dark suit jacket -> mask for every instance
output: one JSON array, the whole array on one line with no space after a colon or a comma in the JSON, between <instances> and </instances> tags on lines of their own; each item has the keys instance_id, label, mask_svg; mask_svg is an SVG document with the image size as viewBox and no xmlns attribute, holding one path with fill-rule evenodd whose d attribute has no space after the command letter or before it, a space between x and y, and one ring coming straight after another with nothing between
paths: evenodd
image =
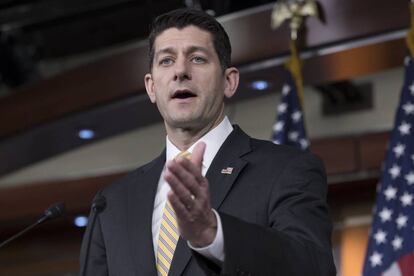
<instances>
[{"instance_id":1,"label":"dark suit jacket","mask_svg":"<svg viewBox=\"0 0 414 276\"><path fill-rule=\"evenodd\" d=\"M224 238L225 262L220 267L189 249L185 241L180 238L175 252L169 275L307 275L324 276L335 274L330 244L331 228L326 201L327 186L325 173L321 161L314 155L285 146L279 146L269 142L250 138L236 125L234 130L225 141L213 161L206 175L209 181L212 207L219 211L222 222ZM92 235L87 274L95 276L106 275L143 275L147 276L156 275L155 262L151 225L154 202L158 181L165 162L165 151L158 158L136 170L127 176L101 191L107 202L106 208L98 217ZM81 265L85 260L85 245L88 238L84 238L81 253ZM221 170L229 167L233 168L232 174L222 174ZM92 230L88 227L84 237Z\"/></svg>"}]
</instances>

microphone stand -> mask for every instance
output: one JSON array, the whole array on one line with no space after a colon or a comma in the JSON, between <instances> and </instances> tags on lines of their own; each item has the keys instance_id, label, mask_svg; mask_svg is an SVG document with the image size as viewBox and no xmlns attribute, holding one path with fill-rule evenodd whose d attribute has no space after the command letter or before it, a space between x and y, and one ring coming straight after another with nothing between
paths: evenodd
<instances>
[{"instance_id":1,"label":"microphone stand","mask_svg":"<svg viewBox=\"0 0 414 276\"><path fill-rule=\"evenodd\" d=\"M59 202L53 205L46 209L43 216L40 218L34 223L25 228L21 231L4 241L0 244L0 248L4 247L5 246L14 240L18 238L38 225L50 219L56 218L64 213L65 209L64 203Z\"/></svg>"},{"instance_id":2,"label":"microphone stand","mask_svg":"<svg viewBox=\"0 0 414 276\"><path fill-rule=\"evenodd\" d=\"M86 239L85 257L84 262L81 268L81 272L80 275L82 276L86 276L87 271L90 248L94 227L98 214L104 210L106 206L106 200L104 196L102 195L98 195L94 200L92 204L92 213L90 217L90 222Z\"/></svg>"}]
</instances>

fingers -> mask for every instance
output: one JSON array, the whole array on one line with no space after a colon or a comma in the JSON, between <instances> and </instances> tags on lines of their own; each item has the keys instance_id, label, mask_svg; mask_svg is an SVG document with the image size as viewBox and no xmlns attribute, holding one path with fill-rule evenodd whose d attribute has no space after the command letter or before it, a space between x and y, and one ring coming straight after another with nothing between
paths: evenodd
<instances>
[{"instance_id":1,"label":"fingers","mask_svg":"<svg viewBox=\"0 0 414 276\"><path fill-rule=\"evenodd\" d=\"M164 176L165 179L172 189L181 196L189 198L193 195L196 197L199 197L201 192L200 189L201 187L199 183L203 181L203 177L200 171L198 171L190 161L185 159L180 160L167 162L166 170ZM189 166L194 168L187 169ZM186 166L182 165L187 162Z\"/></svg>"},{"instance_id":2,"label":"fingers","mask_svg":"<svg viewBox=\"0 0 414 276\"><path fill-rule=\"evenodd\" d=\"M202 175L201 167L198 167L191 159L191 161L186 158L178 158L167 162L164 177L171 188L174 199L174 201L181 203L176 207L180 209L183 205L188 211L191 210L189 213L193 214L195 210L205 207L205 205L209 205L209 200L208 181ZM202 163L202 158L205 147L205 143L200 143L197 145L196 156L196 162Z\"/></svg>"},{"instance_id":3,"label":"fingers","mask_svg":"<svg viewBox=\"0 0 414 276\"><path fill-rule=\"evenodd\" d=\"M210 244L216 235L217 227L216 217L211 209L208 182L206 178L202 175L203 158L206 147L205 143L201 142L194 147L191 156L191 160L182 157L167 162L164 177L172 190L168 193L168 199L176 214L177 222L181 237L188 241L201 247Z\"/></svg>"},{"instance_id":4,"label":"fingers","mask_svg":"<svg viewBox=\"0 0 414 276\"><path fill-rule=\"evenodd\" d=\"M170 186L172 190L172 196L175 202L179 202L177 208L185 207L187 211L191 209L192 210L208 203L209 198L208 187L208 181L202 176L202 165L204 152L206 147L205 143L199 142L195 147L191 156L191 160L181 157L167 162L164 177L167 182Z\"/></svg>"},{"instance_id":5,"label":"fingers","mask_svg":"<svg viewBox=\"0 0 414 276\"><path fill-rule=\"evenodd\" d=\"M191 155L191 161L187 158L180 157L174 160L174 161L178 162L178 164L183 166L183 168L189 172L192 176L196 178L196 181L201 182L203 179L202 173L203 159L204 153L206 148L206 144L204 142L200 142L195 145L195 146L193 151ZM174 166L174 163L170 164L170 165Z\"/></svg>"},{"instance_id":6,"label":"fingers","mask_svg":"<svg viewBox=\"0 0 414 276\"><path fill-rule=\"evenodd\" d=\"M198 183L202 182L204 178L202 174L202 168L195 165L191 159L191 161L185 158L181 158L175 161L186 171L191 175L193 176Z\"/></svg>"},{"instance_id":7,"label":"fingers","mask_svg":"<svg viewBox=\"0 0 414 276\"><path fill-rule=\"evenodd\" d=\"M202 168L202 164L204 153L206 148L206 144L204 142L200 142L196 144L191 155L191 159L192 163L196 165L197 167L201 169Z\"/></svg>"},{"instance_id":8,"label":"fingers","mask_svg":"<svg viewBox=\"0 0 414 276\"><path fill-rule=\"evenodd\" d=\"M168 194L168 199L174 210L176 214L177 218L182 218L193 223L194 219L187 207L180 199L175 193L170 191Z\"/></svg>"},{"instance_id":9,"label":"fingers","mask_svg":"<svg viewBox=\"0 0 414 276\"><path fill-rule=\"evenodd\" d=\"M194 203L194 199L191 197L199 197L200 195L199 189L196 189L197 184L193 183L189 184L188 183L184 184L182 180L178 177L176 173L173 173L174 169L170 170L167 166L167 169L164 176L166 181L168 182L174 194L175 194L185 207L190 208L192 207ZM194 177L193 180L195 182Z\"/></svg>"}]
</instances>

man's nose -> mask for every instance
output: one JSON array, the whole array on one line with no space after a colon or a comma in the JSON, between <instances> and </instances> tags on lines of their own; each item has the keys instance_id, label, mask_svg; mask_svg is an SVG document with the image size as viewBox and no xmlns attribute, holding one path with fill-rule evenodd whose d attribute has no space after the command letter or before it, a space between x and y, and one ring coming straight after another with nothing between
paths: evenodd
<instances>
[{"instance_id":1,"label":"man's nose","mask_svg":"<svg viewBox=\"0 0 414 276\"><path fill-rule=\"evenodd\" d=\"M174 80L179 81L185 80L189 80L191 79L190 64L185 60L177 60L175 64L175 71Z\"/></svg>"}]
</instances>

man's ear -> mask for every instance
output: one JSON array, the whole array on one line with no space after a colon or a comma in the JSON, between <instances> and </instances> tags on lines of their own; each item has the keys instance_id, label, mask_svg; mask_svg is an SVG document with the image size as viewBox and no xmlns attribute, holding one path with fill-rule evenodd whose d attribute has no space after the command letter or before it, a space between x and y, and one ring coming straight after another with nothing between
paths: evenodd
<instances>
[{"instance_id":1,"label":"man's ear","mask_svg":"<svg viewBox=\"0 0 414 276\"><path fill-rule=\"evenodd\" d=\"M144 78L144 80L146 91L149 97L151 102L154 103L156 102L156 97L155 93L154 84L152 77L153 76L149 73L147 73Z\"/></svg>"},{"instance_id":2,"label":"man's ear","mask_svg":"<svg viewBox=\"0 0 414 276\"><path fill-rule=\"evenodd\" d=\"M230 98L233 96L236 91L238 87L239 81L239 72L237 68L233 67L230 67L225 70L225 86L224 93L225 97Z\"/></svg>"}]
</instances>

